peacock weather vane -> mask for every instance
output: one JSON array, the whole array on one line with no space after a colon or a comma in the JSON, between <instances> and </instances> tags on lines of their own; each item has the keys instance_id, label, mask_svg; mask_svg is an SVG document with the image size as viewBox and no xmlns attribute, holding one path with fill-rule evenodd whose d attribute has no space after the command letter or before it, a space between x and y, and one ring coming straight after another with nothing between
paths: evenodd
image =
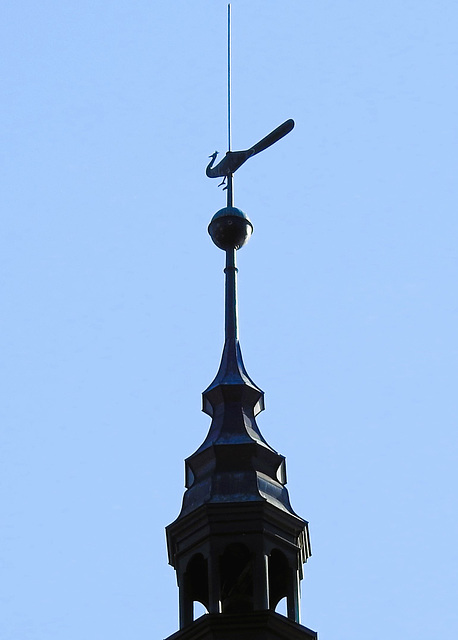
<instances>
[{"instance_id":1,"label":"peacock weather vane","mask_svg":"<svg viewBox=\"0 0 458 640\"><path fill-rule=\"evenodd\" d=\"M215 166L216 159L218 155L218 150L209 156L211 160L206 168L206 175L210 178L224 178L218 186L223 186L227 193L227 207L233 207L233 175L248 159L266 149L278 141L290 132L295 126L294 120L290 119L287 120L258 142L249 148L241 151L232 151L231 110L231 5L228 3L228 75L227 94L228 98L227 105L228 127L228 150L222 160Z\"/></svg>"},{"instance_id":2,"label":"peacock weather vane","mask_svg":"<svg viewBox=\"0 0 458 640\"><path fill-rule=\"evenodd\" d=\"M233 204L233 175L248 159L266 149L288 134L294 128L294 121L290 118L248 149L237 151L232 151L231 138L231 5L228 4L228 82L227 86L228 106L228 151L219 163L215 165L217 154L216 150L210 157L211 159L206 169L206 175L211 178L223 178L219 186L223 186L227 193L227 205L214 215L208 227L208 231L215 245L226 253L225 281L225 344L221 364L216 378L204 394L204 407L207 406L207 392L221 384L247 384L261 393L260 406L262 405L262 393L249 377L243 363L239 341L238 320L237 279L236 252L248 242L253 230L253 226L248 216Z\"/></svg>"}]
</instances>

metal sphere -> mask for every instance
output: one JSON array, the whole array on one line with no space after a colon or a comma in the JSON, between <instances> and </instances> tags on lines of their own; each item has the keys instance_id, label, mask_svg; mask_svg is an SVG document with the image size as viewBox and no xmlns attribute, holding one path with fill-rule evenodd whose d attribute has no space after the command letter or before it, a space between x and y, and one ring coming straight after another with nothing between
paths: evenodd
<instances>
[{"instance_id":1,"label":"metal sphere","mask_svg":"<svg viewBox=\"0 0 458 640\"><path fill-rule=\"evenodd\" d=\"M247 242L251 235L253 230L253 225L246 215L240 209L233 207L227 207L218 211L213 217L208 227L208 231L215 245L219 248L225 251L235 249L239 249Z\"/></svg>"}]
</instances>

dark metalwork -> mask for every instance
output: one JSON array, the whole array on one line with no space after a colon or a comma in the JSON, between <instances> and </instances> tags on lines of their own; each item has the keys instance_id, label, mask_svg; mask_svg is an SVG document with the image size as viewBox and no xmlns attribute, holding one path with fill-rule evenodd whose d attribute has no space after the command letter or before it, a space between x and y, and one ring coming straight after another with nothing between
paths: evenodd
<instances>
[{"instance_id":1,"label":"dark metalwork","mask_svg":"<svg viewBox=\"0 0 458 640\"><path fill-rule=\"evenodd\" d=\"M300 625L299 603L303 564L311 554L308 524L292 510L286 485L286 460L263 439L255 418L264 408L264 393L249 376L244 364L239 340L236 254L251 238L253 226L247 215L233 205L233 175L249 158L266 149L289 133L294 128L294 121L289 119L248 150L231 151L230 86L230 6L228 12L228 153L215 167L217 152L213 153L205 173L212 178L221 178L227 192L227 206L216 213L209 224L208 231L215 245L226 253L225 276L225 340L219 369L213 381L202 394L203 411L211 417L211 424L204 442L185 462L185 490L180 516L166 529L169 562L176 569L179 591L180 630L168 640L284 640L294 638L298 640L316 640L316 633ZM201 602L209 614L194 622L194 604ZM287 602L287 617L275 613L277 605L284 597Z\"/></svg>"},{"instance_id":2,"label":"dark metalwork","mask_svg":"<svg viewBox=\"0 0 458 640\"><path fill-rule=\"evenodd\" d=\"M209 614L202 617L191 625L170 636L167 640L282 640L317 640L317 633L309 628L297 624L278 614L271 611L257 611L243 614Z\"/></svg>"},{"instance_id":3,"label":"dark metalwork","mask_svg":"<svg viewBox=\"0 0 458 640\"><path fill-rule=\"evenodd\" d=\"M180 631L172 638L199 638L213 640L221 638L250 639L255 637L313 639L317 634L299 624L299 583L302 578L302 565L311 554L308 524L292 510L286 485L286 460L263 439L255 418L264 408L264 393L251 379L244 365L239 341L236 252L248 242L253 230L253 224L242 210L229 205L213 215L208 230L215 245L226 252L225 279L225 341L219 369L213 381L203 393L203 411L211 417L211 424L204 442L185 462L186 489L180 515L167 529L169 561L176 569L180 595ZM293 121L288 121L248 151L231 153L215 169L215 177L225 174L230 189L234 171L249 157L269 146L293 128ZM210 614L205 622L193 623L193 601L200 601ZM282 597L287 599L287 617L278 616L274 610Z\"/></svg>"},{"instance_id":4,"label":"dark metalwork","mask_svg":"<svg viewBox=\"0 0 458 640\"><path fill-rule=\"evenodd\" d=\"M226 184L225 189L227 189L227 207L233 206L233 174L251 157L266 149L278 141L290 132L294 127L294 120L290 119L282 124L253 146L246 150L240 151L228 151L223 159L215 166L214 165L218 154L217 150L210 156L211 160L206 169L206 175L211 178L224 178L219 186Z\"/></svg>"},{"instance_id":5,"label":"dark metalwork","mask_svg":"<svg viewBox=\"0 0 458 640\"><path fill-rule=\"evenodd\" d=\"M227 207L218 211L213 217L208 227L208 231L212 239L216 246L225 251L232 251L237 250L246 244L251 236L253 230L253 226L251 222L244 212L234 207Z\"/></svg>"},{"instance_id":6,"label":"dark metalwork","mask_svg":"<svg viewBox=\"0 0 458 640\"><path fill-rule=\"evenodd\" d=\"M290 118L257 143L247 150L239 151L228 151L225 156L216 167L213 166L219 152L216 151L210 156L211 160L206 169L206 175L211 178L224 177L234 173L251 157L264 150L278 141L292 130L294 126L294 121Z\"/></svg>"}]
</instances>

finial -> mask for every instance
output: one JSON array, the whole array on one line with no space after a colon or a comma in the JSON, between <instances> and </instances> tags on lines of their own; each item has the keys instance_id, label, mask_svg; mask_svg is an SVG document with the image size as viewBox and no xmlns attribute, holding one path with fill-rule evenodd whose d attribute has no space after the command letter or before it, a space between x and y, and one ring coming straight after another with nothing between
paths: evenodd
<instances>
[{"instance_id":1,"label":"finial","mask_svg":"<svg viewBox=\"0 0 458 640\"><path fill-rule=\"evenodd\" d=\"M215 245L219 248L225 251L234 250L238 250L248 242L253 230L253 226L251 222L244 212L237 208L228 206L218 211L213 217L208 227L208 231Z\"/></svg>"},{"instance_id":2,"label":"finial","mask_svg":"<svg viewBox=\"0 0 458 640\"><path fill-rule=\"evenodd\" d=\"M223 385L233 385L251 388L254 393L253 400L255 414L263 409L263 393L248 376L243 363L238 336L237 283L236 251L246 244L253 232L253 225L244 212L233 206L233 175L249 158L266 149L288 134L294 128L294 121L290 118L248 149L240 151L232 151L231 138L232 134L231 125L231 5L228 4L228 83L227 87L228 95L227 107L228 123L228 150L224 158L215 166L217 150L210 157L210 161L206 169L206 175L211 178L222 178L221 186L227 191L227 206L216 213L209 224L208 231L215 245L226 252L225 281L225 344L219 370L213 382L203 394L203 410L213 415L212 399L215 395L213 391Z\"/></svg>"},{"instance_id":3,"label":"finial","mask_svg":"<svg viewBox=\"0 0 458 640\"><path fill-rule=\"evenodd\" d=\"M222 358L218 372L213 382L203 394L203 408L206 413L213 415L213 400L215 396L214 391L222 385L235 385L250 388L253 393L253 405L256 413L263 410L263 393L249 377L244 366L239 342L238 325L238 310L236 252L248 241L253 229L251 222L243 211L237 208L229 206L215 213L207 229L214 243L226 253L225 278L225 340Z\"/></svg>"}]
</instances>

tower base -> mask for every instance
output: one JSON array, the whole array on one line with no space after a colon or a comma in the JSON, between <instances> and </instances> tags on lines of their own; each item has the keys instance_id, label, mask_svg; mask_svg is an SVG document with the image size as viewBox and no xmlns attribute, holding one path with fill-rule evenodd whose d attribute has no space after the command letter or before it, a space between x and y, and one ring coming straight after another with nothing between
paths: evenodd
<instances>
[{"instance_id":1,"label":"tower base","mask_svg":"<svg viewBox=\"0 0 458 640\"><path fill-rule=\"evenodd\" d=\"M317 633L301 625L294 622L283 616L272 611L257 611L244 614L207 614L202 616L189 625L170 636L165 640L317 640Z\"/></svg>"}]
</instances>

